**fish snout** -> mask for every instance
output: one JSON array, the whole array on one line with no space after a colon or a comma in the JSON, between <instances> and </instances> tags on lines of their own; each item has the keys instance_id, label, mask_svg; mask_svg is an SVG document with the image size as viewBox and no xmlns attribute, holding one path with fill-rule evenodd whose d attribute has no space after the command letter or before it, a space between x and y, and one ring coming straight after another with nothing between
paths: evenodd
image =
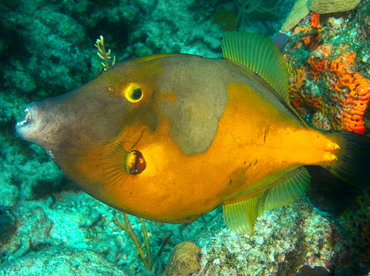
<instances>
[{"instance_id":1,"label":"fish snout","mask_svg":"<svg viewBox=\"0 0 370 276\"><path fill-rule=\"evenodd\" d=\"M35 102L28 105L25 110L25 118L23 121L17 122L16 126L15 127L17 132L21 138L27 141L32 142L39 132L39 126L38 121L39 115L39 111L37 107L37 103Z\"/></svg>"}]
</instances>

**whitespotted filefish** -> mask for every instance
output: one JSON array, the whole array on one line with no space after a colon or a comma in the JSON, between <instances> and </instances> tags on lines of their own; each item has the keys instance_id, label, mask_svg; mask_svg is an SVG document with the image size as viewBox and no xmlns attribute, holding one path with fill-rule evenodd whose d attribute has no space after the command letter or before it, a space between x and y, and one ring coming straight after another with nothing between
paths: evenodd
<instances>
[{"instance_id":1,"label":"whitespotted filefish","mask_svg":"<svg viewBox=\"0 0 370 276\"><path fill-rule=\"evenodd\" d=\"M17 133L27 141L38 144L46 151L69 179L87 193L106 204L130 214L151 220L172 223L189 223L222 204L226 224L238 233L252 233L255 220L264 210L292 203L305 193L310 183L310 176L305 165L320 165L347 182L360 185L368 183L370 147L369 138L355 133L317 130L307 126L299 117L289 103L288 88L288 70L281 53L269 39L253 33L230 32L221 41L224 59L208 59L200 56L180 54L160 54L128 60L115 65L94 80L70 93L30 104L26 110L26 119L16 125Z\"/></svg>"}]
</instances>

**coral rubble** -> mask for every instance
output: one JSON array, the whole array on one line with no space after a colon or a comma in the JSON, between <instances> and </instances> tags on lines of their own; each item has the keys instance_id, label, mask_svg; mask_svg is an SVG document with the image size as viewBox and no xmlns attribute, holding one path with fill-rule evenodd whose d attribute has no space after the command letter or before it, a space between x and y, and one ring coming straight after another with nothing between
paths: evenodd
<instances>
[{"instance_id":1,"label":"coral rubble","mask_svg":"<svg viewBox=\"0 0 370 276\"><path fill-rule=\"evenodd\" d=\"M211 237L206 235L200 238L199 243L202 248L202 274L197 275L294 275L302 267L306 265L311 267L320 266L327 270L331 269L337 264L339 257L344 254L344 248L341 242L341 238L330 219L313 211L311 206L303 200L289 206L273 210L266 211L263 216L258 219L255 228L256 236L239 235L227 229L222 229Z\"/></svg>"}]
</instances>

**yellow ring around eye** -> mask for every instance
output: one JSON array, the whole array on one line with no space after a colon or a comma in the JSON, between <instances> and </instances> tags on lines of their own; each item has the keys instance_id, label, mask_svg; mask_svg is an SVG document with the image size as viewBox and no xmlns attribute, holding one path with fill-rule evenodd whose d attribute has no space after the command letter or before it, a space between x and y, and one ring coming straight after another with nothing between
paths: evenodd
<instances>
[{"instance_id":1,"label":"yellow ring around eye","mask_svg":"<svg viewBox=\"0 0 370 276\"><path fill-rule=\"evenodd\" d=\"M126 99L133 103L139 102L143 97L143 90L141 86L137 84L129 84L125 90L124 93L124 97L125 95Z\"/></svg>"}]
</instances>

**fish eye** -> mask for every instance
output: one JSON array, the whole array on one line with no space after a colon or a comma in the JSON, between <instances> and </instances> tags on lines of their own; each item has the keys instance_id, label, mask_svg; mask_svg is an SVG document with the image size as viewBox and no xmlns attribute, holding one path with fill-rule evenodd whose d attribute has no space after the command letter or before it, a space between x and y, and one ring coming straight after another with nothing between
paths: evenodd
<instances>
[{"instance_id":1,"label":"fish eye","mask_svg":"<svg viewBox=\"0 0 370 276\"><path fill-rule=\"evenodd\" d=\"M133 103L139 102L143 97L143 90L141 86L137 84L129 84L125 90L124 93L126 99Z\"/></svg>"}]
</instances>

